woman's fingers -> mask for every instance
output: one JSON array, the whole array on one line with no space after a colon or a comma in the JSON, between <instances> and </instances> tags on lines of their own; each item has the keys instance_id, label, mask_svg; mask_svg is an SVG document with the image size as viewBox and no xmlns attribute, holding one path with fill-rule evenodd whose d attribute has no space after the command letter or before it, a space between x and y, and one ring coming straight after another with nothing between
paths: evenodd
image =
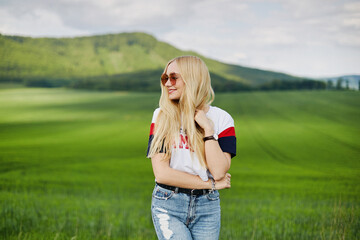
<instances>
[{"instance_id":1,"label":"woman's fingers","mask_svg":"<svg viewBox=\"0 0 360 240\"><path fill-rule=\"evenodd\" d=\"M218 189L231 188L231 174L227 173L226 173L224 177L220 180L216 181L216 189Z\"/></svg>"},{"instance_id":2,"label":"woman's fingers","mask_svg":"<svg viewBox=\"0 0 360 240\"><path fill-rule=\"evenodd\" d=\"M228 173L226 175L227 184L227 188L230 188L231 186L231 175L232 174Z\"/></svg>"}]
</instances>

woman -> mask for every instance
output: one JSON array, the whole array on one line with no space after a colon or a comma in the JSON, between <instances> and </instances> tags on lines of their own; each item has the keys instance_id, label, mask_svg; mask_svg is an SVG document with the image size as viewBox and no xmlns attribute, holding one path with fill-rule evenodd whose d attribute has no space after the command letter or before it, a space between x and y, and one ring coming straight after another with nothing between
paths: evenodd
<instances>
[{"instance_id":1,"label":"woman","mask_svg":"<svg viewBox=\"0 0 360 240\"><path fill-rule=\"evenodd\" d=\"M210 105L214 99L214 94L211 84L209 72L205 64L200 58L193 56L181 56L169 61L161 77L161 88L162 92L159 103L159 107L154 112L151 125L147 156L151 160L156 183L153 191L151 209L154 226L159 239L218 239L220 230L220 202L218 189L230 188L230 180L231 176L228 172L231 162L231 158L236 155L236 140L233 119L228 113L221 109Z\"/></svg>"}]
</instances>

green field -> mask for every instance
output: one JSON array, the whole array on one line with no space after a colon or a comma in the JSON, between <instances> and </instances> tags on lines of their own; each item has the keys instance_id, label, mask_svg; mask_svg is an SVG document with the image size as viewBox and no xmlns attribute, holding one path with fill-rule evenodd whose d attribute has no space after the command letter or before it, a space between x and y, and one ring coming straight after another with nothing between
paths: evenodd
<instances>
[{"instance_id":1,"label":"green field","mask_svg":"<svg viewBox=\"0 0 360 240\"><path fill-rule=\"evenodd\" d=\"M0 239L156 239L151 220L150 205L154 181L150 160L145 158L150 124L153 111L157 106L159 94L116 92L96 92L61 89L19 88L0 89ZM286 92L258 92L217 94L214 104L228 111L234 117L237 140L237 156L231 160L232 189L221 190L222 226L220 239L360 239L360 93L352 91L290 91Z\"/></svg>"}]
</instances>

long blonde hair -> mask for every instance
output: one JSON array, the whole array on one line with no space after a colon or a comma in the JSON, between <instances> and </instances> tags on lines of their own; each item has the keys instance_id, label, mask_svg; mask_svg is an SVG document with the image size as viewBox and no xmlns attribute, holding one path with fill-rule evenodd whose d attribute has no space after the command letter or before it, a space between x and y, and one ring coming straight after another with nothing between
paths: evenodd
<instances>
[{"instance_id":1,"label":"long blonde hair","mask_svg":"<svg viewBox=\"0 0 360 240\"><path fill-rule=\"evenodd\" d=\"M173 145L179 146L180 139L179 133L182 122L183 131L187 134L188 142L192 155L194 150L203 168L207 168L203 138L204 136L204 131L201 127L197 125L194 119L195 109L203 109L214 101L214 92L211 86L210 74L206 65L200 58L193 56L180 56L169 61L166 66L163 73L166 73L168 66L174 61L176 61L181 76L185 84L182 94L179 101L172 101L169 97L167 88L160 83L161 89L161 96L159 102L160 110L155 123L154 135L149 152L149 157L153 156L163 148L165 155L164 159L170 159Z\"/></svg>"}]
</instances>

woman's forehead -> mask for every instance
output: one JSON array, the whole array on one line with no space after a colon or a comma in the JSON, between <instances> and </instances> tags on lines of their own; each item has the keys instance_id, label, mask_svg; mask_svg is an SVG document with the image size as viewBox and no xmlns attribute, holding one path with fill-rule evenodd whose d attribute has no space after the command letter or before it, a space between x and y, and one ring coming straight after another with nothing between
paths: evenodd
<instances>
[{"instance_id":1,"label":"woman's forehead","mask_svg":"<svg viewBox=\"0 0 360 240\"><path fill-rule=\"evenodd\" d=\"M168 75L172 73L179 73L179 71L176 61L174 61L170 63L167 68L166 74L168 74Z\"/></svg>"}]
</instances>

